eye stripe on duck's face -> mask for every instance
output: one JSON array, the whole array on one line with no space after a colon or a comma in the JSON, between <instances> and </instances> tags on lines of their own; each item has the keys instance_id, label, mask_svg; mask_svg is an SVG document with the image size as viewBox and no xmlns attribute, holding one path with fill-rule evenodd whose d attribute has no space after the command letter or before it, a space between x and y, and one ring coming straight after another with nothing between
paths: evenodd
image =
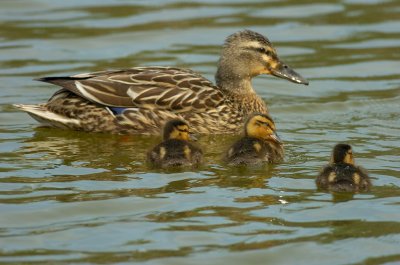
<instances>
[{"instance_id":1,"label":"eye stripe on duck's face","mask_svg":"<svg viewBox=\"0 0 400 265\"><path fill-rule=\"evenodd\" d=\"M280 66L280 61L277 55L275 50L271 47L266 46L268 47L257 45L253 45L249 46L246 46L245 49L252 52L254 55L258 56L259 66L254 68L252 72L253 76L261 74L271 74L271 69L275 69L279 64Z\"/></svg>"},{"instance_id":2,"label":"eye stripe on duck's face","mask_svg":"<svg viewBox=\"0 0 400 265\"><path fill-rule=\"evenodd\" d=\"M263 56L265 55L269 57L269 59L277 60L277 58L275 50L269 47L258 46L258 45L256 46L246 46L245 49L248 50L255 51L263 55Z\"/></svg>"},{"instance_id":3,"label":"eye stripe on duck's face","mask_svg":"<svg viewBox=\"0 0 400 265\"><path fill-rule=\"evenodd\" d=\"M268 138L271 136L270 135L274 134L275 128L273 121L262 116L256 116L251 119L246 127L246 135L253 137L264 139L264 138Z\"/></svg>"},{"instance_id":4,"label":"eye stripe on duck's face","mask_svg":"<svg viewBox=\"0 0 400 265\"><path fill-rule=\"evenodd\" d=\"M255 48L256 50L262 54L264 54L268 56L270 56L274 53L269 49L265 49L264 47L258 47L260 48Z\"/></svg>"},{"instance_id":5,"label":"eye stripe on duck's face","mask_svg":"<svg viewBox=\"0 0 400 265\"><path fill-rule=\"evenodd\" d=\"M256 124L260 126L265 126L271 128L273 130L275 130L275 126L274 125L270 120L264 119L258 119L255 121L255 125Z\"/></svg>"},{"instance_id":6,"label":"eye stripe on duck's face","mask_svg":"<svg viewBox=\"0 0 400 265\"><path fill-rule=\"evenodd\" d=\"M174 127L172 132L170 134L169 139L177 139L187 141L189 140L189 127L186 125L179 125Z\"/></svg>"},{"instance_id":7,"label":"eye stripe on duck's face","mask_svg":"<svg viewBox=\"0 0 400 265\"><path fill-rule=\"evenodd\" d=\"M181 125L176 127L178 131L182 132L189 133L189 129L188 126L184 125Z\"/></svg>"}]
</instances>

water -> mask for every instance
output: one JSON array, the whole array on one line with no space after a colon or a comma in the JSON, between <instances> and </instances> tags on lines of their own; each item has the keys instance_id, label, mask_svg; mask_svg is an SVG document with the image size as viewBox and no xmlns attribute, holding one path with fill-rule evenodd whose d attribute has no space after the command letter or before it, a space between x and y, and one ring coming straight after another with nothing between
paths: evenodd
<instances>
[{"instance_id":1,"label":"water","mask_svg":"<svg viewBox=\"0 0 400 265\"><path fill-rule=\"evenodd\" d=\"M398 1L364 1L354 0L332 1L200 1L190 2L173 0L165 1L52 1L48 0L26 1L3 0L0 4L0 154L0 264L93 264L97 263L142 264L341 264L400 264L400 161L399 114L400 92L399 72L400 66L400 5ZM288 64L310 80L310 86L301 86L271 77L258 77L253 81L258 93L265 99L276 122L279 134L286 144L286 159L284 163L261 169L240 170L225 167L221 162L221 152L236 138L231 136L205 136L198 143L205 148L206 162L197 172L149 170L144 163L146 150L159 141L159 137L106 135L37 128L34 120L13 108L11 103L43 103L56 89L52 86L31 80L40 76L73 74L106 69L153 65L168 65L191 68L213 79L220 46L227 35L247 27L266 35L272 40L280 55ZM350 142L353 146L357 163L367 168L373 180L374 187L370 193L338 196L317 191L314 182L317 172L327 161L333 144L342 141Z\"/></svg>"}]
</instances>

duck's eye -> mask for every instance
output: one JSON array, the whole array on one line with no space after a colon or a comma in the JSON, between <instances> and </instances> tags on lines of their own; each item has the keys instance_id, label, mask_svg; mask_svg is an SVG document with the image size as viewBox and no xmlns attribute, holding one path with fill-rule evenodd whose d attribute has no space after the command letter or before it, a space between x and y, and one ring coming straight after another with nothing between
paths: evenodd
<instances>
[{"instance_id":1,"label":"duck's eye","mask_svg":"<svg viewBox=\"0 0 400 265\"><path fill-rule=\"evenodd\" d=\"M261 47L257 48L257 50L261 53L266 53L266 52L265 48Z\"/></svg>"},{"instance_id":2,"label":"duck's eye","mask_svg":"<svg viewBox=\"0 0 400 265\"><path fill-rule=\"evenodd\" d=\"M273 53L269 50L264 49L266 48L260 47L256 49L258 50L257 51L261 53L268 55L266 56L271 56L272 54Z\"/></svg>"}]
</instances>

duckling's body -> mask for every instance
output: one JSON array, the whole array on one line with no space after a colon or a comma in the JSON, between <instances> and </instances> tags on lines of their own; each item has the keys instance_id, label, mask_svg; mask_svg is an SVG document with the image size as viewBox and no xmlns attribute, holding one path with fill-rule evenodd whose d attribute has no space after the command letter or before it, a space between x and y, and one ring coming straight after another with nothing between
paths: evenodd
<instances>
[{"instance_id":1,"label":"duckling's body","mask_svg":"<svg viewBox=\"0 0 400 265\"><path fill-rule=\"evenodd\" d=\"M370 179L366 170L359 166L355 165L351 146L347 144L337 144L334 148L332 154L331 163L324 167L316 180L317 187L321 189L337 192L349 192L368 191L372 185Z\"/></svg>"},{"instance_id":2,"label":"duckling's body","mask_svg":"<svg viewBox=\"0 0 400 265\"><path fill-rule=\"evenodd\" d=\"M263 100L257 95L252 86L251 79L259 74L270 74L300 84L308 84L308 82L279 59L275 50L267 38L253 31L245 30L233 34L227 38L222 50L217 72L215 76L216 85L197 73L190 70L171 67L136 67L128 69L95 72L64 77L45 77L37 80L61 86L63 88L56 92L47 103L36 105L15 105L19 108L27 112L43 125L65 129L126 134L158 134L162 125L167 121L173 119L180 119L186 121L196 133L212 134L237 132L246 117L250 114L256 112L267 113L267 108Z\"/></svg>"},{"instance_id":3,"label":"duckling's body","mask_svg":"<svg viewBox=\"0 0 400 265\"><path fill-rule=\"evenodd\" d=\"M256 138L248 137L243 137L238 141L229 149L227 157L229 164L234 165L256 165L264 163L277 163L283 159L283 151L282 146L273 142L266 142Z\"/></svg>"},{"instance_id":4,"label":"duckling's body","mask_svg":"<svg viewBox=\"0 0 400 265\"><path fill-rule=\"evenodd\" d=\"M203 155L201 149L200 149L189 142L189 128L187 124L180 120L170 120L164 127L164 141L157 145L150 151L148 152L147 159L148 163L155 167L159 167L163 168L181 166L198 166L202 161Z\"/></svg>"},{"instance_id":5,"label":"duckling's body","mask_svg":"<svg viewBox=\"0 0 400 265\"><path fill-rule=\"evenodd\" d=\"M240 139L229 148L225 158L226 162L231 165L259 165L265 163L276 163L283 160L284 152L282 143L275 132L275 125L272 119L268 115L262 114L256 114L249 117L245 125L245 136Z\"/></svg>"}]
</instances>

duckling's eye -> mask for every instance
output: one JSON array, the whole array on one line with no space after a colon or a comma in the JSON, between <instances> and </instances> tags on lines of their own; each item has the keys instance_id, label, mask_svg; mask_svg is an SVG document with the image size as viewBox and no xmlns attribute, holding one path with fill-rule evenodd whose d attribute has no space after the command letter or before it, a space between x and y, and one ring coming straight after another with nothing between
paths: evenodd
<instances>
[{"instance_id":1,"label":"duckling's eye","mask_svg":"<svg viewBox=\"0 0 400 265\"><path fill-rule=\"evenodd\" d=\"M270 126L268 122L257 121L256 125L257 124L259 126L264 126L269 127Z\"/></svg>"}]
</instances>

